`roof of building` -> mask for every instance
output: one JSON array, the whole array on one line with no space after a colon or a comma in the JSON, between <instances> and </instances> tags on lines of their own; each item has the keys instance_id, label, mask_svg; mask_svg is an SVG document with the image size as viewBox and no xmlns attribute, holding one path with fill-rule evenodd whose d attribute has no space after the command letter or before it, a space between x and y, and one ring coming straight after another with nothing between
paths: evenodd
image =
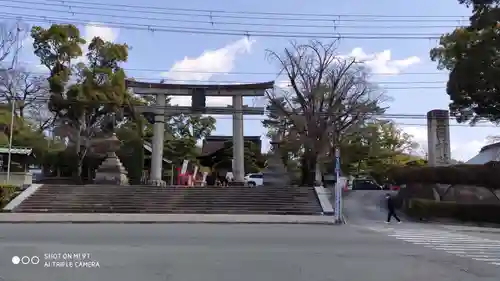
<instances>
[{"instance_id":1,"label":"roof of building","mask_svg":"<svg viewBox=\"0 0 500 281\"><path fill-rule=\"evenodd\" d=\"M265 82L261 83L241 84L178 84L160 83L142 82L131 80L126 80L126 87L139 88L167 89L196 89L219 90L266 90L274 87L274 81Z\"/></svg>"},{"instance_id":2,"label":"roof of building","mask_svg":"<svg viewBox=\"0 0 500 281\"><path fill-rule=\"evenodd\" d=\"M233 140L233 136L209 136L204 139L203 142L202 150L201 154L204 155L208 155L213 153L223 148L225 142ZM261 145L261 137L259 136L244 136L244 141L248 142L248 141L252 142L256 144L260 147Z\"/></svg>"},{"instance_id":3,"label":"roof of building","mask_svg":"<svg viewBox=\"0 0 500 281\"><path fill-rule=\"evenodd\" d=\"M483 164L487 163L491 161L499 161L500 159L500 142L490 144L482 147L477 155L473 157L466 162L466 164Z\"/></svg>"},{"instance_id":4,"label":"roof of building","mask_svg":"<svg viewBox=\"0 0 500 281\"><path fill-rule=\"evenodd\" d=\"M11 154L26 155L31 155L32 153L32 148L28 148L12 147L10 150ZM9 152L9 147L0 147L0 154L8 154Z\"/></svg>"},{"instance_id":5,"label":"roof of building","mask_svg":"<svg viewBox=\"0 0 500 281\"><path fill-rule=\"evenodd\" d=\"M500 142L498 142L496 143L490 144L482 147L480 150L480 152L481 152L492 149L500 147Z\"/></svg>"}]
</instances>

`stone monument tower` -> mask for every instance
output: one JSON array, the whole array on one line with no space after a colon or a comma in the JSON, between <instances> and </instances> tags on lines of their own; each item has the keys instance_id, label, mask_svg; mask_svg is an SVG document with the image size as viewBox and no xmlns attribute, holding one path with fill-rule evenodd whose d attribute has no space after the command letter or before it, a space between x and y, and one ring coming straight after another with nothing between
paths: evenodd
<instances>
[{"instance_id":1,"label":"stone monument tower","mask_svg":"<svg viewBox=\"0 0 500 281\"><path fill-rule=\"evenodd\" d=\"M436 109L437 110L432 110L427 113L428 141L428 166L444 166L450 164L451 157L450 138L449 120L450 118L449 111Z\"/></svg>"}]
</instances>

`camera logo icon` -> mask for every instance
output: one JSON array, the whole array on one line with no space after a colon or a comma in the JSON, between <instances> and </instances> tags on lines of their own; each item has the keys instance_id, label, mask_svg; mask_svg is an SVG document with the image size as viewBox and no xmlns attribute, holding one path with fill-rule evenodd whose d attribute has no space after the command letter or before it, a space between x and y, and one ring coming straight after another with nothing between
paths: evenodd
<instances>
[{"instance_id":1,"label":"camera logo icon","mask_svg":"<svg viewBox=\"0 0 500 281\"><path fill-rule=\"evenodd\" d=\"M39 264L40 260L41 259L37 256L23 256L21 257L17 256L13 256L12 259L12 263L15 265L20 264L24 265L28 265L30 264L35 265Z\"/></svg>"}]
</instances>

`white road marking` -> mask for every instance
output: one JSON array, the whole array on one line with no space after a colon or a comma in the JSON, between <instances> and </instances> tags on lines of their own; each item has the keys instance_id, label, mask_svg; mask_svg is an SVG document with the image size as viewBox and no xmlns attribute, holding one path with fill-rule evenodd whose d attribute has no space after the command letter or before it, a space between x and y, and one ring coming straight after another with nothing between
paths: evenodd
<instances>
[{"instance_id":1,"label":"white road marking","mask_svg":"<svg viewBox=\"0 0 500 281\"><path fill-rule=\"evenodd\" d=\"M468 258L479 261L486 262L493 265L500 266L500 240L495 240L456 233L450 231L415 228L401 228L378 226L371 226L366 228L376 232L383 233L391 237L414 244L437 250L440 250L461 257Z\"/></svg>"}]
</instances>

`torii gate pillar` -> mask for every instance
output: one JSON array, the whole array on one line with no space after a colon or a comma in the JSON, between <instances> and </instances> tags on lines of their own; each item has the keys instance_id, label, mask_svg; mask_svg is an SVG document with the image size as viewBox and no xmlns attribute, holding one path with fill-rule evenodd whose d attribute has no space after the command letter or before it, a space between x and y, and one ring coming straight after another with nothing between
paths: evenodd
<instances>
[{"instance_id":1,"label":"torii gate pillar","mask_svg":"<svg viewBox=\"0 0 500 281\"><path fill-rule=\"evenodd\" d=\"M153 185L160 186L165 184L162 178L163 150L164 143L165 125L165 117L166 95L163 93L156 93L156 106L154 110L154 119L153 130L152 149L151 164L150 179L150 183Z\"/></svg>"},{"instance_id":2,"label":"torii gate pillar","mask_svg":"<svg viewBox=\"0 0 500 281\"><path fill-rule=\"evenodd\" d=\"M233 160L234 158L233 173L234 181L238 183L243 183L244 181L245 170L244 169L244 131L243 108L243 96L232 96L232 103L234 111L233 115Z\"/></svg>"}]
</instances>

